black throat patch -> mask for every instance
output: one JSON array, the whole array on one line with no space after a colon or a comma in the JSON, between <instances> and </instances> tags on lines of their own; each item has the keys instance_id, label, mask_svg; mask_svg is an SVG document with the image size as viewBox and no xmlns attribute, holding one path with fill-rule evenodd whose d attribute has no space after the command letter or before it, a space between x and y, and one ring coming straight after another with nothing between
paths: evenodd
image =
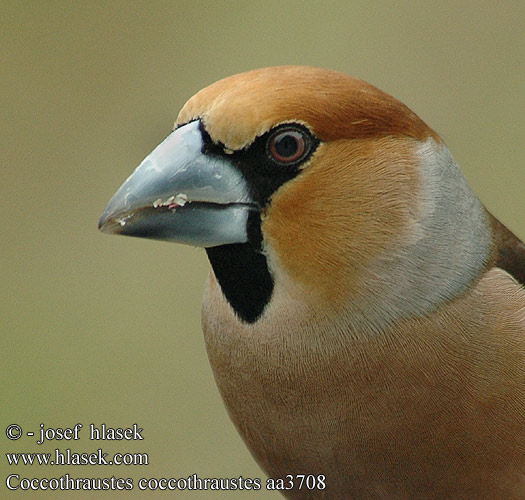
<instances>
[{"instance_id":1,"label":"black throat patch","mask_svg":"<svg viewBox=\"0 0 525 500\"><path fill-rule=\"evenodd\" d=\"M268 269L266 258L263 254L256 252L250 243L219 246L205 249L219 284L226 298L240 319L247 323L254 323L260 317L271 298L274 286L273 279Z\"/></svg>"}]
</instances>

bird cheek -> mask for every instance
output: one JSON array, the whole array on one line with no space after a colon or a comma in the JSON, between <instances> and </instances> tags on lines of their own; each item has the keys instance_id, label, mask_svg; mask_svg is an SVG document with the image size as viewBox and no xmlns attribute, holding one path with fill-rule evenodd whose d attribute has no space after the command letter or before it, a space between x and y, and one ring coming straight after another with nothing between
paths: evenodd
<instances>
[{"instance_id":1,"label":"bird cheek","mask_svg":"<svg viewBox=\"0 0 525 500\"><path fill-rule=\"evenodd\" d=\"M363 293L370 278L370 268L374 260L393 251L404 231L407 219L407 207L412 203L415 175L415 169L402 160L403 156L398 145L377 140L341 140L321 144L310 163L300 175L283 185L274 195L262 221L262 229L265 242L281 268L296 282L300 282L309 289L316 292L335 307Z\"/></svg>"}]
</instances>

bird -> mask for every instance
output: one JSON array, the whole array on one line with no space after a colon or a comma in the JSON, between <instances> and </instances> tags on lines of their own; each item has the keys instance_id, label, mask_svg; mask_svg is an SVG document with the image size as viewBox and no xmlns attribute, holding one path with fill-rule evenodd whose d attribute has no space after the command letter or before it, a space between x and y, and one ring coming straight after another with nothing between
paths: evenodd
<instances>
[{"instance_id":1,"label":"bird","mask_svg":"<svg viewBox=\"0 0 525 500\"><path fill-rule=\"evenodd\" d=\"M228 414L253 456L268 476L269 484L290 499L499 499L525 499L525 244L486 209L470 187L442 138L403 103L369 83L341 72L309 66L275 66L229 76L202 89L185 103L170 134L137 168L112 197L98 224L103 232L176 242L204 248L211 266L202 304L202 325L208 357Z\"/></svg>"}]
</instances>

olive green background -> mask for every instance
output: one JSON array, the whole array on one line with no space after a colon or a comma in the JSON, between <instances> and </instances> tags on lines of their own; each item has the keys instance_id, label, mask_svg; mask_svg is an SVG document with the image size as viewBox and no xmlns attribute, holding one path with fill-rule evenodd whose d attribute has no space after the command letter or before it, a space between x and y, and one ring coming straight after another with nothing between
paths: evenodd
<instances>
[{"instance_id":1,"label":"olive green background","mask_svg":"<svg viewBox=\"0 0 525 500\"><path fill-rule=\"evenodd\" d=\"M481 200L517 234L525 238L523 211L525 176L522 149L524 125L523 33L524 5L522 1L352 1L126 1L0 1L1 104L0 191L1 278L0 498L176 498L281 498L277 493L215 492L155 493L133 492L7 492L5 485L6 474L17 473L24 477L112 477L183 477L195 473L202 477L265 477L245 448L229 420L214 384L200 329L200 303L208 266L204 250L158 242L104 235L97 231L97 221L109 198L143 157L168 134L179 109L192 94L221 77L258 67L280 64L308 64L333 68L359 76L401 99L443 136ZM78 452L147 452L151 463L146 467L7 467L4 452L52 451L57 447ZM9 442L3 433L7 424L18 423L25 431L38 432L40 423L53 427L72 427L78 422L84 425L79 442L50 442L38 447L32 437ZM124 428L135 423L144 428L142 442L90 442L86 428L92 423Z\"/></svg>"}]
</instances>

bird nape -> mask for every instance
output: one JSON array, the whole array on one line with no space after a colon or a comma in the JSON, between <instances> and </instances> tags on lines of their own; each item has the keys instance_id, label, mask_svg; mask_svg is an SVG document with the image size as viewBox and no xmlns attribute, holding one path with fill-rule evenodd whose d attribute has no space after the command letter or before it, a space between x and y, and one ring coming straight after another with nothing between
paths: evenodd
<instances>
[{"instance_id":1,"label":"bird nape","mask_svg":"<svg viewBox=\"0 0 525 500\"><path fill-rule=\"evenodd\" d=\"M525 245L486 210L471 190L443 140L405 105L370 84L338 72L312 67L284 66L250 71L218 81L195 94L180 111L174 130L139 166L112 198L98 225L105 232L178 242L206 248L212 268L203 303L203 327L206 346L217 384L234 424L258 463L272 479L305 474L324 480L302 487L297 483L281 492L290 499L524 499L525 493Z\"/></svg>"}]
</instances>

